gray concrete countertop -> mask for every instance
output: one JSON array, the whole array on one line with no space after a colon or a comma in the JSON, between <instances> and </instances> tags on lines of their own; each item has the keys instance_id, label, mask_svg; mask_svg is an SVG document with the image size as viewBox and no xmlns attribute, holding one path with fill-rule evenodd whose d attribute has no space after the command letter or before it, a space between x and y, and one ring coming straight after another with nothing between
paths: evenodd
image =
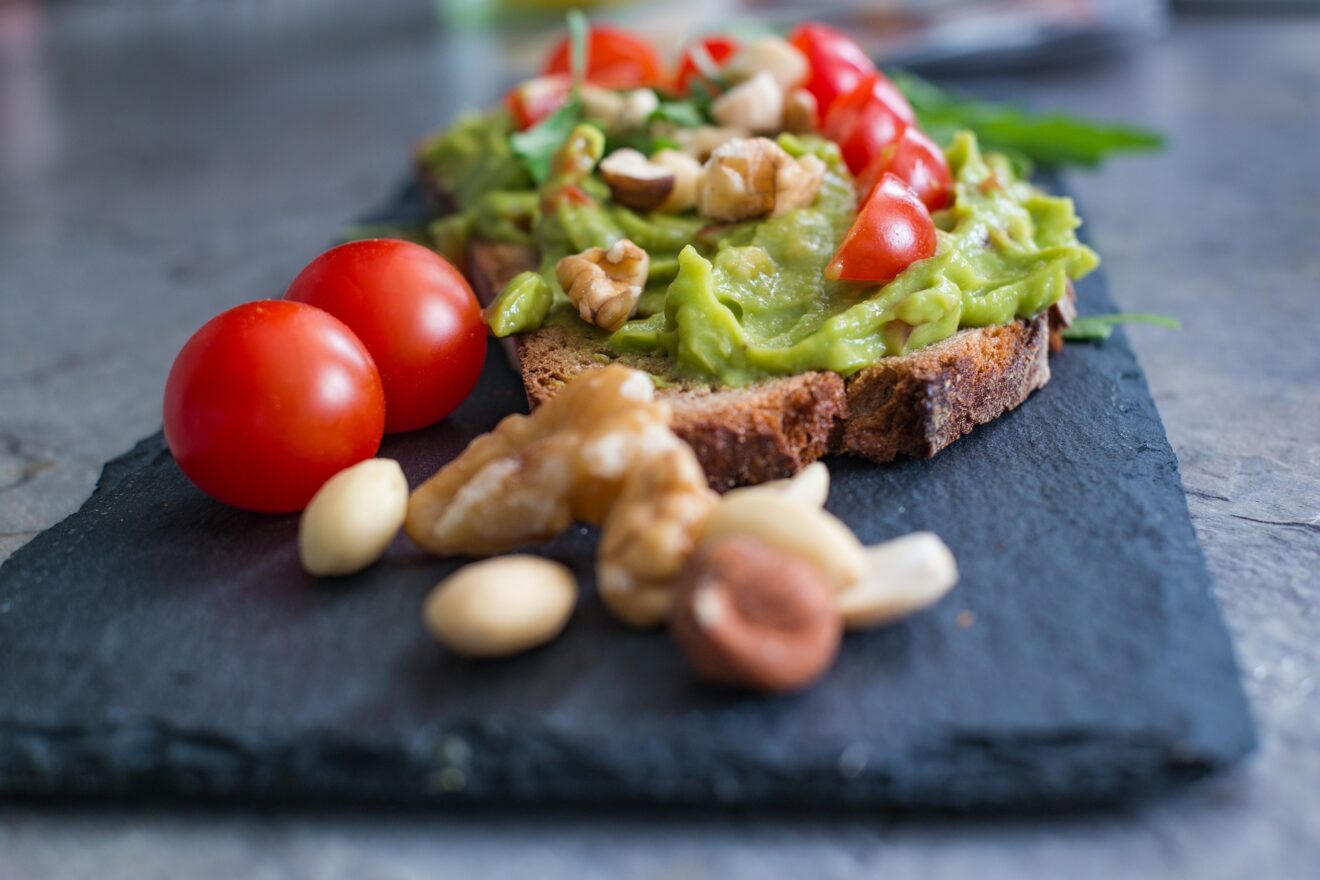
<instances>
[{"instance_id":1,"label":"gray concrete countertop","mask_svg":"<svg viewBox=\"0 0 1320 880\"><path fill-rule=\"evenodd\" d=\"M10 804L0 806L0 876L10 880L118 878L751 877L1291 877L1310 876L1320 862L1320 259L1320 19L1233 17L1182 20L1167 41L1102 67L1047 72L1014 83L1028 103L1156 125L1170 135L1169 151L1070 177L1118 299L1128 309L1172 313L1185 321L1181 334L1138 327L1131 332L1184 469L1191 510L1239 651L1262 742L1246 766L1174 795L1121 812L967 820L866 817L699 816L537 811L444 814L168 809ZM504 83L488 74L499 45L439 33L429 4L132 4L111 8L0 3L0 559L77 507L93 486L100 464L158 426L162 382L174 353L197 326L225 306L278 293L348 218L385 196L400 176L409 142L468 102L491 99Z\"/></svg>"}]
</instances>

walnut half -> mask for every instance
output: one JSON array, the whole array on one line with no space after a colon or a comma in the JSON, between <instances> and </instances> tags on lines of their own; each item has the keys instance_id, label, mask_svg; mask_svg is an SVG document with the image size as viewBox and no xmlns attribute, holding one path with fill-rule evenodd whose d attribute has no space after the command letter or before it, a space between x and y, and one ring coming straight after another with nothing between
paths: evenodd
<instances>
[{"instance_id":1,"label":"walnut half","mask_svg":"<svg viewBox=\"0 0 1320 880\"><path fill-rule=\"evenodd\" d=\"M617 330L633 315L648 275L649 259L647 252L628 239L621 239L607 250L597 247L560 259L556 266L557 279L572 302L576 305L583 320L611 331Z\"/></svg>"},{"instance_id":2,"label":"walnut half","mask_svg":"<svg viewBox=\"0 0 1320 880\"><path fill-rule=\"evenodd\" d=\"M698 212L704 216L723 221L737 221L768 214L778 215L814 203L825 174L825 164L816 156L792 157L774 142L765 138L741 138L728 141L713 152L704 169L698 190Z\"/></svg>"}]
</instances>

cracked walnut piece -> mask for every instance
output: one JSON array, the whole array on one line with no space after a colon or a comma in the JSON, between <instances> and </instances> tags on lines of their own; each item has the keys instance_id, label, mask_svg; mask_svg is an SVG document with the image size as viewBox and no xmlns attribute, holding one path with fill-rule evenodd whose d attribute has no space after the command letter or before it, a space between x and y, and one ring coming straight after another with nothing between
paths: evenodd
<instances>
[{"instance_id":1,"label":"cracked walnut piece","mask_svg":"<svg viewBox=\"0 0 1320 880\"><path fill-rule=\"evenodd\" d=\"M487 555L552 538L575 521L603 524L598 560L602 594L609 609L630 626L661 624L669 612L669 590L695 546L702 526L718 501L691 449L669 430L669 406L654 399L654 385L645 374L617 364L580 374L530 416L509 416L411 494L405 529L415 543L440 555Z\"/></svg>"},{"instance_id":2,"label":"cracked walnut piece","mask_svg":"<svg viewBox=\"0 0 1320 880\"><path fill-rule=\"evenodd\" d=\"M741 138L728 141L712 153L704 168L698 191L698 212L704 216L723 221L738 221L767 214L776 215L813 204L825 174L825 164L817 157L809 154L795 159L774 142L766 138Z\"/></svg>"},{"instance_id":3,"label":"cracked walnut piece","mask_svg":"<svg viewBox=\"0 0 1320 880\"><path fill-rule=\"evenodd\" d=\"M474 439L462 453L419 487L410 496L405 529L415 543L440 555L484 555L498 553L555 536L575 520L600 524L618 496L626 476L639 460L682 442L669 430L669 405L655 400L653 383L644 373L617 365L582 373L530 415L508 415L493 431Z\"/></svg>"},{"instance_id":4,"label":"cracked walnut piece","mask_svg":"<svg viewBox=\"0 0 1320 880\"><path fill-rule=\"evenodd\" d=\"M648 274L649 258L646 251L627 239L621 239L608 249L595 247L559 260L556 266L556 277L570 299L577 307L583 320L611 331L620 328L634 313Z\"/></svg>"}]
</instances>

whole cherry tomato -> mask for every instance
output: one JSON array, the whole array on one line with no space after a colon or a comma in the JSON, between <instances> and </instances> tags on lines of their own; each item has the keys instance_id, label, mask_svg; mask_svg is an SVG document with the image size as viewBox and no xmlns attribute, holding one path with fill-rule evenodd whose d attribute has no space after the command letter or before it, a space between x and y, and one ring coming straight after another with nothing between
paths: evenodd
<instances>
[{"instance_id":1,"label":"whole cherry tomato","mask_svg":"<svg viewBox=\"0 0 1320 880\"><path fill-rule=\"evenodd\" d=\"M535 125L567 102L571 89L571 78L566 74L557 74L533 78L522 83L510 91L505 97L506 104L519 130L525 130Z\"/></svg>"},{"instance_id":2,"label":"whole cherry tomato","mask_svg":"<svg viewBox=\"0 0 1320 880\"><path fill-rule=\"evenodd\" d=\"M914 262L933 256L937 245L936 230L930 214L911 188L893 174L886 173L870 194L831 262L826 267L825 274L828 279L888 283Z\"/></svg>"},{"instance_id":3,"label":"whole cherry tomato","mask_svg":"<svg viewBox=\"0 0 1320 880\"><path fill-rule=\"evenodd\" d=\"M385 421L385 399L380 377L367 349L343 322L313 306L287 301L260 301L238 306L210 320L188 340L172 365L166 384L163 409L164 432L169 448L183 472L208 495L233 506L263 512L288 512L301 510L323 483L337 472L377 453Z\"/></svg>"},{"instance_id":4,"label":"whole cherry tomato","mask_svg":"<svg viewBox=\"0 0 1320 880\"><path fill-rule=\"evenodd\" d=\"M911 109L899 94L900 106L893 103L894 86L881 74L876 72L865 75L852 91L837 99L826 113L822 131L829 138L838 143L846 163L853 174L860 174L884 149L898 140L911 122Z\"/></svg>"},{"instance_id":5,"label":"whole cherry tomato","mask_svg":"<svg viewBox=\"0 0 1320 880\"><path fill-rule=\"evenodd\" d=\"M359 338L371 354L379 370L386 398L386 430L392 433L420 428L447 417L472 391L484 366L487 332L477 300L461 274L441 256L420 245L402 240L374 239L341 244L317 257L294 279L285 298L314 305L342 320Z\"/></svg>"},{"instance_id":6,"label":"whole cherry tomato","mask_svg":"<svg viewBox=\"0 0 1320 880\"><path fill-rule=\"evenodd\" d=\"M687 94L690 81L694 78L706 82L702 69L693 57L698 47L703 47L708 58L718 66L722 64L738 51L740 44L735 38L721 35L716 35L703 38L687 45L681 53L673 87L675 92L680 95Z\"/></svg>"},{"instance_id":7,"label":"whole cherry tomato","mask_svg":"<svg viewBox=\"0 0 1320 880\"><path fill-rule=\"evenodd\" d=\"M909 185L928 209L933 212L946 206L950 203L954 181L946 157L941 149L915 126L908 126L897 142L887 147L875 157L858 178L856 188L860 201L864 201L885 173L892 173Z\"/></svg>"},{"instance_id":8,"label":"whole cherry tomato","mask_svg":"<svg viewBox=\"0 0 1320 880\"><path fill-rule=\"evenodd\" d=\"M625 29L607 25L593 25L590 29L588 42L586 79L601 86L618 89L661 84L666 81L665 68L660 56L647 40ZM571 74L570 41L565 37L551 50L543 69L542 74Z\"/></svg>"},{"instance_id":9,"label":"whole cherry tomato","mask_svg":"<svg viewBox=\"0 0 1320 880\"><path fill-rule=\"evenodd\" d=\"M803 53L809 61L810 75L804 87L816 97L818 110L823 119L836 99L853 91L865 76L877 72L877 68L859 45L840 31L818 23L807 22L798 26L789 36L789 42Z\"/></svg>"}]
</instances>

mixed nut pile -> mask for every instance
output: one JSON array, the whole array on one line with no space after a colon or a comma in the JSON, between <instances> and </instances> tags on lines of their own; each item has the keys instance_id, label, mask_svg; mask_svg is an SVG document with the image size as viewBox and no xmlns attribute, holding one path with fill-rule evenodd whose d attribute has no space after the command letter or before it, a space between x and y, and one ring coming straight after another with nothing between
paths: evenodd
<instances>
[{"instance_id":1,"label":"mixed nut pile","mask_svg":"<svg viewBox=\"0 0 1320 880\"><path fill-rule=\"evenodd\" d=\"M396 462L375 458L349 468L327 482L303 513L299 537L303 566L315 576L355 573L378 560L401 526L416 544L440 555L495 556L467 566L440 583L425 602L425 623L441 644L464 656L489 657L515 653L549 642L563 630L577 602L578 585L568 568L538 556L497 554L550 539L576 522L600 525L596 580L601 601L621 622L638 629L667 624L699 678L773 693L800 689L818 678L833 663L844 630L884 625L936 602L957 582L957 566L947 547L932 533L917 533L866 549L844 523L822 509L830 486L827 467L817 462L790 479L730 491L722 497L710 489L691 448L669 430L670 412L646 374L618 364L580 374L531 415L510 415L409 495Z\"/></svg>"}]
</instances>

